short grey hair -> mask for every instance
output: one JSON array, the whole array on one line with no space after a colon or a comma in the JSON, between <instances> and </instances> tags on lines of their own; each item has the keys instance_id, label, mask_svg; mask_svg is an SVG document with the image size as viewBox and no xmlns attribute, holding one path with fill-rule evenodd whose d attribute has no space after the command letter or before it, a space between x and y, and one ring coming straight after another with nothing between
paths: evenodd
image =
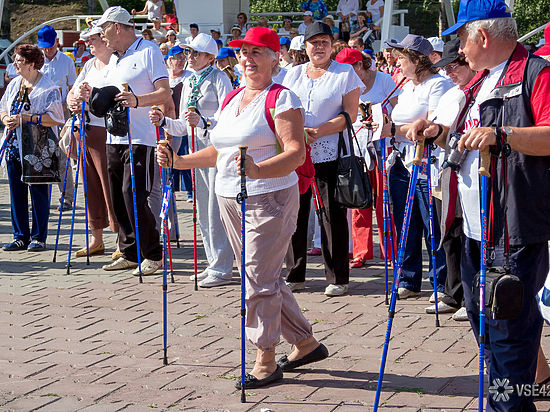
<instances>
[{"instance_id":1,"label":"short grey hair","mask_svg":"<svg viewBox=\"0 0 550 412\"><path fill-rule=\"evenodd\" d=\"M268 54L273 60L277 62L272 71L272 77L280 72L280 67L279 60L277 56L276 52L271 49L267 47L266 47Z\"/></svg>"},{"instance_id":2,"label":"short grey hair","mask_svg":"<svg viewBox=\"0 0 550 412\"><path fill-rule=\"evenodd\" d=\"M477 39L479 29L482 28L486 30L489 35L501 41L509 41L518 39L518 34L517 25L515 19L510 17L505 18L497 18L478 20L466 23L464 27L467 32L469 37L473 39Z\"/></svg>"}]
</instances>

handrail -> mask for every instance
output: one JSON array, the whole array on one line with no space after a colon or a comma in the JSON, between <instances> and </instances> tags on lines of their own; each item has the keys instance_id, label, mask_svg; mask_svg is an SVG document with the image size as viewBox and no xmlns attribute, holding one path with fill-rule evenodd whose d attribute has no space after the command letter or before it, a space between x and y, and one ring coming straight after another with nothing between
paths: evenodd
<instances>
[{"instance_id":1,"label":"handrail","mask_svg":"<svg viewBox=\"0 0 550 412\"><path fill-rule=\"evenodd\" d=\"M547 24L546 22L545 24L529 32L523 36L518 39L518 42L522 42L536 34L542 31L543 31Z\"/></svg>"},{"instance_id":2,"label":"handrail","mask_svg":"<svg viewBox=\"0 0 550 412\"><path fill-rule=\"evenodd\" d=\"M65 16L56 18L42 23L34 27L26 32L18 38L7 48L0 54L0 61L24 39L35 32L36 32L43 26L69 20L76 20L78 29L80 20L84 20L88 17L91 17L99 19L102 15L73 15L71 16ZM147 19L147 16L138 15L134 18L143 19Z\"/></svg>"}]
</instances>

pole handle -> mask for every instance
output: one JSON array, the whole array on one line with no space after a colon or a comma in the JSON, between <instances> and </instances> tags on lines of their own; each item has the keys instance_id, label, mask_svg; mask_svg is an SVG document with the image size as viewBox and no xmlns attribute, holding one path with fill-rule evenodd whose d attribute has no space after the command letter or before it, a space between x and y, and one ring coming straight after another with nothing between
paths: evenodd
<instances>
[{"instance_id":1,"label":"pole handle","mask_svg":"<svg viewBox=\"0 0 550 412\"><path fill-rule=\"evenodd\" d=\"M416 141L415 148L415 156L412 162L413 165L421 166L424 150L425 143L423 139L422 141Z\"/></svg>"},{"instance_id":2,"label":"pole handle","mask_svg":"<svg viewBox=\"0 0 550 412\"><path fill-rule=\"evenodd\" d=\"M160 110L158 106L156 105L154 105L150 108L153 110ZM154 122L153 125L157 127L161 126L160 125L159 122Z\"/></svg>"},{"instance_id":3,"label":"pole handle","mask_svg":"<svg viewBox=\"0 0 550 412\"><path fill-rule=\"evenodd\" d=\"M245 164L245 158L248 147L244 145L239 145L240 157L240 163L239 167L240 169L241 191L237 195L237 202L242 205L247 197L246 185Z\"/></svg>"},{"instance_id":4,"label":"pole handle","mask_svg":"<svg viewBox=\"0 0 550 412\"><path fill-rule=\"evenodd\" d=\"M478 173L483 176L490 177L489 169L490 167L490 158L489 147L486 147L480 150L480 166L478 170Z\"/></svg>"},{"instance_id":5,"label":"pole handle","mask_svg":"<svg viewBox=\"0 0 550 412\"><path fill-rule=\"evenodd\" d=\"M193 112L195 112L196 108L195 106L189 106L188 109L188 111Z\"/></svg>"},{"instance_id":6,"label":"pole handle","mask_svg":"<svg viewBox=\"0 0 550 412\"><path fill-rule=\"evenodd\" d=\"M129 90L128 83L122 83L123 88L125 92L128 92Z\"/></svg>"},{"instance_id":7,"label":"pole handle","mask_svg":"<svg viewBox=\"0 0 550 412\"><path fill-rule=\"evenodd\" d=\"M167 146L170 150L170 156L173 156L172 150L169 144L168 140L163 139L165 140L160 140L158 143L158 145L166 148ZM162 164L164 165L160 165L164 168L169 168L169 164Z\"/></svg>"}]
</instances>

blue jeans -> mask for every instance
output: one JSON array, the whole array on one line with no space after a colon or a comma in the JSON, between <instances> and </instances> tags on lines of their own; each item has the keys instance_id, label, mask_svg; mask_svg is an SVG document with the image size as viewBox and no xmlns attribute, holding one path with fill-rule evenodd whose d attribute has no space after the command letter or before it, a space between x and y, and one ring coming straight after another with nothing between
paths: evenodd
<instances>
[{"instance_id":1,"label":"blue jeans","mask_svg":"<svg viewBox=\"0 0 550 412\"><path fill-rule=\"evenodd\" d=\"M30 185L26 184L21 181L22 170L20 161L13 159L7 158L6 161L10 191L12 229L14 238L22 241L28 243L32 240L36 240L42 242L46 241L47 236L49 213L49 185L45 184L36 184ZM32 208L32 232L29 227L28 204L28 193L30 189Z\"/></svg>"},{"instance_id":2,"label":"blue jeans","mask_svg":"<svg viewBox=\"0 0 550 412\"><path fill-rule=\"evenodd\" d=\"M427 180L418 178L415 194L404 255L399 286L417 292L421 290L422 274L422 236L424 238L429 257L430 279L433 287L433 275L431 245L429 225L429 190ZM393 211L397 234L400 239L408 190L410 174L399 158L395 164L390 171L389 181L391 198L393 203ZM435 252L437 283L438 293L444 293L447 273L445 251L441 249ZM435 204L433 208L434 230L434 242L437 248L440 241L440 232Z\"/></svg>"},{"instance_id":3,"label":"blue jeans","mask_svg":"<svg viewBox=\"0 0 550 412\"><path fill-rule=\"evenodd\" d=\"M192 185L191 170L179 170L173 169L174 176L173 183L173 190L176 191L184 190L188 192L192 192ZM185 155L189 153L188 149L189 145L187 136L179 137L174 136L173 139L181 139L181 144L177 153L179 155Z\"/></svg>"},{"instance_id":4,"label":"blue jeans","mask_svg":"<svg viewBox=\"0 0 550 412\"><path fill-rule=\"evenodd\" d=\"M543 322L535 297L544 284L549 268L548 242L543 242L520 247L512 248L510 262L512 273L521 279L524 287L522 311L517 318L510 320L486 320L485 347L485 359L489 376L489 385L493 384L494 379L508 379L511 386L534 383L538 352ZM463 243L461 263L461 271L465 305L476 340L479 336L479 305L478 300L479 292L472 290L473 281L480 268L480 242L463 236ZM515 390L508 401L495 402L491 394L487 395L487 411L525 412L536 411L532 397L519 397ZM503 248L498 246L495 250L496 259L493 266L501 266L503 262Z\"/></svg>"}]
</instances>

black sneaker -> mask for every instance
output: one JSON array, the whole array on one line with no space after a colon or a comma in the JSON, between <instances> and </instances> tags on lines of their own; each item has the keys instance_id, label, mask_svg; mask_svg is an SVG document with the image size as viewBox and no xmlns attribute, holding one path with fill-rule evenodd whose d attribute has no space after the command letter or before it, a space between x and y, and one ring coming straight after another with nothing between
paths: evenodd
<instances>
[{"instance_id":1,"label":"black sneaker","mask_svg":"<svg viewBox=\"0 0 550 412\"><path fill-rule=\"evenodd\" d=\"M58 211L61 211L61 207L64 212L72 210L72 204L68 202L64 202L62 206L61 205L58 207Z\"/></svg>"},{"instance_id":2,"label":"black sneaker","mask_svg":"<svg viewBox=\"0 0 550 412\"><path fill-rule=\"evenodd\" d=\"M36 252L38 251L42 251L46 249L46 247L45 242L41 242L36 240L34 240L28 245L27 250L30 251Z\"/></svg>"},{"instance_id":3,"label":"black sneaker","mask_svg":"<svg viewBox=\"0 0 550 412\"><path fill-rule=\"evenodd\" d=\"M27 244L23 241L19 239L15 239L10 243L3 245L3 250L6 251L12 251L25 250L27 246Z\"/></svg>"}]
</instances>

